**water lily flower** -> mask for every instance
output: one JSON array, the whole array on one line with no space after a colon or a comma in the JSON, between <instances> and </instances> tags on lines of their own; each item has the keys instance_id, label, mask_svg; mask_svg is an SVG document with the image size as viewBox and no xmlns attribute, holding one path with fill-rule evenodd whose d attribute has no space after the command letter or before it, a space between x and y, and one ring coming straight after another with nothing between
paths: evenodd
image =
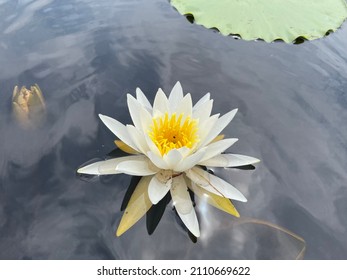
<instances>
[{"instance_id":1,"label":"water lily flower","mask_svg":"<svg viewBox=\"0 0 347 280\"><path fill-rule=\"evenodd\" d=\"M137 87L136 92L136 98L129 94L127 96L127 103L133 124L124 125L112 118L104 115L98 115L104 124L116 135L119 140L115 141L118 147L131 155L97 162L78 169L78 173L98 175L122 173L142 177L130 199L117 231L117 236L121 235L140 219L149 209L153 204L157 204L170 191L174 206L181 220L192 234L199 238L200 233L198 220L189 194L188 188L199 197L204 198L212 205L232 215L239 216L230 199L247 202L244 195L232 185L220 178L206 171L206 167L234 167L258 163L258 159L247 156L235 154L222 154L239 139L233 138L225 138L220 134L235 116L237 109L232 110L221 117L219 114L211 115L213 101L208 93L204 96L193 106L190 93L184 95L181 84L177 81L168 98L160 88L157 92L152 106L142 91Z\"/></svg>"}]
</instances>

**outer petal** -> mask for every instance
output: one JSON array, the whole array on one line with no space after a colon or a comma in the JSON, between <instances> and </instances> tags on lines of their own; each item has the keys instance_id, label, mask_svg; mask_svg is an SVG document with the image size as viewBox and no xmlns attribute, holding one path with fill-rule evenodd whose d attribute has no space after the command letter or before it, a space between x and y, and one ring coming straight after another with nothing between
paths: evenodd
<instances>
[{"instance_id":1,"label":"outer petal","mask_svg":"<svg viewBox=\"0 0 347 280\"><path fill-rule=\"evenodd\" d=\"M197 152L183 159L177 166L173 167L173 170L177 172L183 172L195 166L204 156L206 149L207 148L204 148L197 151Z\"/></svg>"},{"instance_id":2,"label":"outer petal","mask_svg":"<svg viewBox=\"0 0 347 280\"><path fill-rule=\"evenodd\" d=\"M156 175L154 176L153 176L149 184L148 191L149 198L153 204L157 204L167 193L170 189L172 184L172 179L167 180L169 181L163 182L157 178L160 176Z\"/></svg>"},{"instance_id":3,"label":"outer petal","mask_svg":"<svg viewBox=\"0 0 347 280\"><path fill-rule=\"evenodd\" d=\"M200 140L197 147L203 147L202 143L203 144L205 145L210 142L206 142L205 140L207 136L208 136L218 120L219 114L216 114L208 118L204 121L198 123L198 133Z\"/></svg>"},{"instance_id":4,"label":"outer petal","mask_svg":"<svg viewBox=\"0 0 347 280\"><path fill-rule=\"evenodd\" d=\"M205 103L210 100L210 93L207 93L194 105L193 110L194 111L195 111L203 107L204 107Z\"/></svg>"},{"instance_id":5,"label":"outer petal","mask_svg":"<svg viewBox=\"0 0 347 280\"><path fill-rule=\"evenodd\" d=\"M143 106L151 113L152 111L152 107L146 96L144 94L140 88L136 88L136 98L142 105Z\"/></svg>"},{"instance_id":6,"label":"outer petal","mask_svg":"<svg viewBox=\"0 0 347 280\"><path fill-rule=\"evenodd\" d=\"M151 162L160 169L169 169L169 167L166 161L165 162L161 156L159 156L151 151L147 153L147 155Z\"/></svg>"},{"instance_id":7,"label":"outer petal","mask_svg":"<svg viewBox=\"0 0 347 280\"><path fill-rule=\"evenodd\" d=\"M126 153L131 154L139 154L139 152L133 149L120 140L115 140L114 142L115 144L118 148Z\"/></svg>"},{"instance_id":8,"label":"outer petal","mask_svg":"<svg viewBox=\"0 0 347 280\"><path fill-rule=\"evenodd\" d=\"M152 175L158 172L160 170L152 164L151 163L146 157L144 157L140 160L131 160L123 161L116 166L116 171L130 175L137 176L145 176Z\"/></svg>"},{"instance_id":9,"label":"outer petal","mask_svg":"<svg viewBox=\"0 0 347 280\"><path fill-rule=\"evenodd\" d=\"M203 122L206 121L211 114L213 105L213 100L208 100L202 105L204 106L200 106L196 109L193 109L193 118L195 119L199 119L199 122Z\"/></svg>"},{"instance_id":10,"label":"outer petal","mask_svg":"<svg viewBox=\"0 0 347 280\"><path fill-rule=\"evenodd\" d=\"M183 92L182 87L179 81L174 85L174 86L169 96L169 103L171 111L172 112L176 111L177 108L179 103L180 103L183 98Z\"/></svg>"},{"instance_id":11,"label":"outer petal","mask_svg":"<svg viewBox=\"0 0 347 280\"><path fill-rule=\"evenodd\" d=\"M218 167L235 167L253 164L260 162L260 160L256 158L248 156L236 154L221 154L207 160L205 160L201 162L199 162L199 165L209 166Z\"/></svg>"},{"instance_id":12,"label":"outer petal","mask_svg":"<svg viewBox=\"0 0 347 280\"><path fill-rule=\"evenodd\" d=\"M134 97L129 94L127 94L127 102L129 110L130 115L132 119L134 126L138 128L138 129L142 129L141 119L140 114L142 106Z\"/></svg>"},{"instance_id":13,"label":"outer petal","mask_svg":"<svg viewBox=\"0 0 347 280\"><path fill-rule=\"evenodd\" d=\"M182 113L185 117L190 116L192 116L192 101L191 96L188 92L187 96L186 94L183 99L179 102L178 106L175 111L176 111L177 115L179 115Z\"/></svg>"},{"instance_id":14,"label":"outer petal","mask_svg":"<svg viewBox=\"0 0 347 280\"><path fill-rule=\"evenodd\" d=\"M204 161L209 159L213 157L222 153L236 142L239 140L236 138L228 138L230 139L225 139L212 143L205 147L206 149L204 156L201 161Z\"/></svg>"},{"instance_id":15,"label":"outer petal","mask_svg":"<svg viewBox=\"0 0 347 280\"><path fill-rule=\"evenodd\" d=\"M191 184L188 184L189 187L200 199L205 201L211 205L221 210L234 216L238 217L240 216L238 212L234 206L229 199L212 193L202 188L197 186L194 182L191 182Z\"/></svg>"},{"instance_id":16,"label":"outer petal","mask_svg":"<svg viewBox=\"0 0 347 280\"><path fill-rule=\"evenodd\" d=\"M224 134L220 134L212 140L209 144L211 144L224 139L225 137L225 135Z\"/></svg>"},{"instance_id":17,"label":"outer petal","mask_svg":"<svg viewBox=\"0 0 347 280\"><path fill-rule=\"evenodd\" d=\"M215 137L219 135L222 130L229 124L234 117L237 112L237 109L234 109L221 117L221 118L218 119L209 133L206 137L200 144L202 147L207 144L211 142Z\"/></svg>"},{"instance_id":18,"label":"outer petal","mask_svg":"<svg viewBox=\"0 0 347 280\"><path fill-rule=\"evenodd\" d=\"M116 235L119 236L121 235L136 223L149 209L152 205L149 199L148 194L148 186L152 176L142 177L141 179L132 195L126 208L123 215L117 230Z\"/></svg>"},{"instance_id":19,"label":"outer petal","mask_svg":"<svg viewBox=\"0 0 347 280\"><path fill-rule=\"evenodd\" d=\"M189 195L186 183L182 175L174 178L173 179L172 187L170 191L175 208L182 221L192 234L193 234L197 237L201 236L200 235L199 226L195 211L191 201L190 195Z\"/></svg>"},{"instance_id":20,"label":"outer petal","mask_svg":"<svg viewBox=\"0 0 347 280\"><path fill-rule=\"evenodd\" d=\"M147 111L142 108L141 107L140 114L141 124L142 130L146 135L148 131L149 130L151 125L153 124L153 120L151 114Z\"/></svg>"},{"instance_id":21,"label":"outer petal","mask_svg":"<svg viewBox=\"0 0 347 280\"><path fill-rule=\"evenodd\" d=\"M138 150L142 152L144 154L146 154L149 149L149 148L145 139L143 136L143 133L141 132L135 127L131 125L127 125L126 128L131 138L131 139L136 147L136 150Z\"/></svg>"},{"instance_id":22,"label":"outer petal","mask_svg":"<svg viewBox=\"0 0 347 280\"><path fill-rule=\"evenodd\" d=\"M153 115L155 116L159 115L164 114L167 112L169 112L169 103L167 98L165 94L160 87L157 92L154 100L153 109Z\"/></svg>"},{"instance_id":23,"label":"outer petal","mask_svg":"<svg viewBox=\"0 0 347 280\"><path fill-rule=\"evenodd\" d=\"M183 158L184 158L191 154L191 149L187 147L183 146L185 147L182 147L176 150L179 151Z\"/></svg>"},{"instance_id":24,"label":"outer petal","mask_svg":"<svg viewBox=\"0 0 347 280\"><path fill-rule=\"evenodd\" d=\"M138 155L140 156L128 156L110 159L103 161L99 161L80 168L76 171L82 174L99 175L120 174L121 172L116 170L116 166L123 161L143 160L146 158L142 155Z\"/></svg>"},{"instance_id":25,"label":"outer petal","mask_svg":"<svg viewBox=\"0 0 347 280\"><path fill-rule=\"evenodd\" d=\"M208 173L200 168L195 167L185 172L186 176L199 186L210 192L211 192L217 195L232 199L241 201L246 202L247 200L242 193L233 186L227 182L223 180L218 177Z\"/></svg>"},{"instance_id":26,"label":"outer petal","mask_svg":"<svg viewBox=\"0 0 347 280\"><path fill-rule=\"evenodd\" d=\"M132 141L130 136L129 135L125 126L118 121L110 117L100 114L99 115L100 118L106 126L116 135L119 139L132 148L138 151L139 151L136 147Z\"/></svg>"},{"instance_id":27,"label":"outer petal","mask_svg":"<svg viewBox=\"0 0 347 280\"><path fill-rule=\"evenodd\" d=\"M180 163L183 157L182 156L182 155L178 149L173 149L168 152L168 153L163 156L163 160L167 163L168 168L174 170L176 166Z\"/></svg>"}]
</instances>

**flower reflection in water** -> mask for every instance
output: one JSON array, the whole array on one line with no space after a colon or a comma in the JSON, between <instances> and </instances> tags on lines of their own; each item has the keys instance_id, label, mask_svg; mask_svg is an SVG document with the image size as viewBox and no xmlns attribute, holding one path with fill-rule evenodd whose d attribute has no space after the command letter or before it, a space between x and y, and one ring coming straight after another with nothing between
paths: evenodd
<instances>
[{"instance_id":1,"label":"flower reflection in water","mask_svg":"<svg viewBox=\"0 0 347 280\"><path fill-rule=\"evenodd\" d=\"M24 128L33 128L38 126L42 124L45 118L46 108L44 98L41 90L37 84L35 84L28 89L23 85L20 90L16 85L13 91L12 102L12 107L13 115L18 124Z\"/></svg>"}]
</instances>

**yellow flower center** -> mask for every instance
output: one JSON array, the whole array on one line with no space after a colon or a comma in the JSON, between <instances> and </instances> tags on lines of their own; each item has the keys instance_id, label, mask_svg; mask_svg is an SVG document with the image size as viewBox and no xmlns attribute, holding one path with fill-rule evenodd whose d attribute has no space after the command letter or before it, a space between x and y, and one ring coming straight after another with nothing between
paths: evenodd
<instances>
[{"instance_id":1,"label":"yellow flower center","mask_svg":"<svg viewBox=\"0 0 347 280\"><path fill-rule=\"evenodd\" d=\"M153 118L153 123L150 128L152 129L148 131L148 134L159 150L162 156L166 154L171 150L183 147L192 148L199 140L197 133L198 129L197 125L198 121L196 119L192 119L188 116L183 121L183 114L181 114L177 117L175 113L170 116L166 112L165 115L157 118Z\"/></svg>"}]
</instances>

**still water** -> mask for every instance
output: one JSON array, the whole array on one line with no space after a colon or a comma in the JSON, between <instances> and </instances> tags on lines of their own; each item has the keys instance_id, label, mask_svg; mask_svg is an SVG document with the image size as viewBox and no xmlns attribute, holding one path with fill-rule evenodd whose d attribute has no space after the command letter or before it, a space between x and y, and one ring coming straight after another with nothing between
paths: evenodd
<instances>
[{"instance_id":1,"label":"still water","mask_svg":"<svg viewBox=\"0 0 347 280\"><path fill-rule=\"evenodd\" d=\"M279 43L249 42L222 36L216 32L188 22L172 8L167 0L105 0L101 1L81 0L0 0L0 259L7 259L292 259L302 254L303 242L280 230L242 219L251 218L283 227L303 238L306 243L305 259L347 259L347 254L347 145L347 25L325 38L297 45ZM108 115L124 123L130 123L125 94L134 92L139 86L152 102L158 86L168 93L176 81L180 81L185 92L190 92L195 102L208 91L214 99L214 113L224 113L234 108L239 108L238 114L224 132L228 136L240 139L229 151L256 157L262 160L255 170L215 170L218 174L241 190L248 199L247 203L234 202L242 217L240 221L199 201L196 206L202 233L196 244L191 241L169 203L158 226L152 235L147 234L145 217L119 239L114 235L122 214L120 208L131 178L127 174L88 179L77 177L76 169L90 159L101 159L114 149L114 137L98 118L97 113ZM12 91L15 86L30 85L39 84L45 98L47 115L44 125L35 129L22 129L12 117Z\"/></svg>"}]
</instances>

